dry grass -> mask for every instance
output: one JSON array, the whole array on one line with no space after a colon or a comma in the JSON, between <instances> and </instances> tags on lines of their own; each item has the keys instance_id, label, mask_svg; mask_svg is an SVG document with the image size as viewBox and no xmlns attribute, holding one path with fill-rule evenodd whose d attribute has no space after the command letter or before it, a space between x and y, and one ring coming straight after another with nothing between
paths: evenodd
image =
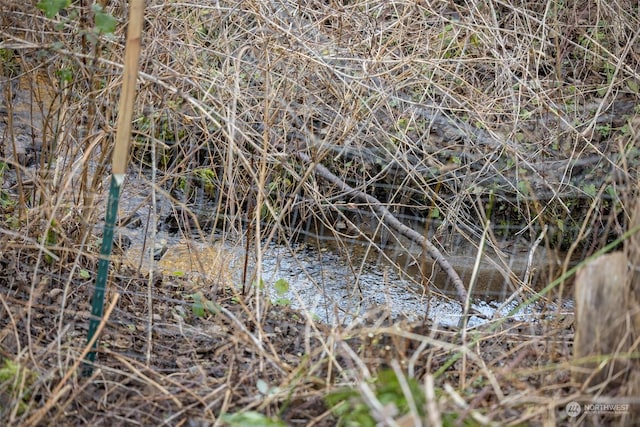
<instances>
[{"instance_id":1,"label":"dry grass","mask_svg":"<svg viewBox=\"0 0 640 427\"><path fill-rule=\"evenodd\" d=\"M150 186L147 204L156 208L169 199L177 228L187 235L221 230L226 239L245 242L254 262L253 277L261 277L261 260L272 240L288 244L294 237L318 230L333 237L356 273L360 261L348 258L349 235L355 235L377 251L385 240L400 247L407 262L391 257L401 270L412 262L422 269L410 278L422 286L430 282L432 266L377 217L375 208L316 175L315 164L321 164L356 190L375 196L390 212L431 239L447 255L460 245L478 249L488 217L494 225L485 240L496 265L510 272L509 259L498 256L518 240L528 250L545 229L544 247L563 252L564 271L627 230L628 206L637 185L639 61L638 5L631 2L496 2L491 5L435 1L290 2L257 0L183 3L148 2L130 174ZM120 296L101 337L100 368L90 380L74 375L83 350L102 211L120 87L125 25L112 36L87 36L93 25L87 10L49 20L30 5L4 0L0 25L2 80L3 183L0 231L1 349L3 358L18 365L0 371L0 412L9 425L64 424L214 425L222 414L255 411L298 425L334 425L337 421L322 401L327 394L351 386L382 425L452 424L454 417L481 424L572 424L564 409L570 401L623 401L624 387L606 393L571 382L571 316L562 319L551 309L529 324L497 321L478 329L448 332L426 324L392 324L382 310L348 326L325 326L285 308L271 306L259 288L249 297L227 283L141 275L124 266L113 269L110 292ZM421 421L396 415L379 401L372 381L384 367L417 379L428 410ZM528 273L510 275L510 287L530 295ZM214 303L201 317L191 312L196 293ZM587 422L631 422L629 414L586 418ZM127 2L116 0L107 9L123 22ZM410 397L409 384L400 381L401 396ZM560 274L555 270L542 285Z\"/></svg>"}]
</instances>

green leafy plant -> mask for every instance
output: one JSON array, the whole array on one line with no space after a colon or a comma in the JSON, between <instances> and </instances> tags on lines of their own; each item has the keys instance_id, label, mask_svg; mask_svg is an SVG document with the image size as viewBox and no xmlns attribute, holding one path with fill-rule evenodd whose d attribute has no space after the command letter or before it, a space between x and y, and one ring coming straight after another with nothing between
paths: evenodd
<instances>
[{"instance_id":1,"label":"green leafy plant","mask_svg":"<svg viewBox=\"0 0 640 427\"><path fill-rule=\"evenodd\" d=\"M50 19L57 15L60 11L70 6L72 0L40 0L36 5L36 7L44 12L46 17Z\"/></svg>"},{"instance_id":2,"label":"green leafy plant","mask_svg":"<svg viewBox=\"0 0 640 427\"><path fill-rule=\"evenodd\" d=\"M596 185L592 183L591 184L587 184L583 185L583 190L589 197L594 198L597 194L598 189L594 186Z\"/></svg>"},{"instance_id":3,"label":"green leafy plant","mask_svg":"<svg viewBox=\"0 0 640 427\"><path fill-rule=\"evenodd\" d=\"M98 33L103 34L111 34L115 32L117 24L117 20L113 16L106 12L101 5L97 3L91 6L94 13L94 19L95 29Z\"/></svg>"},{"instance_id":4,"label":"green leafy plant","mask_svg":"<svg viewBox=\"0 0 640 427\"><path fill-rule=\"evenodd\" d=\"M68 84L72 82L73 81L74 73L72 69L67 67L57 70L55 73L61 83Z\"/></svg>"},{"instance_id":5,"label":"green leafy plant","mask_svg":"<svg viewBox=\"0 0 640 427\"><path fill-rule=\"evenodd\" d=\"M339 419L338 426L352 426L373 427L378 424L370 409L358 390L351 388L345 388L329 394L324 398L327 404ZM383 406L395 408L395 416L398 417L406 414L410 411L409 401L402 389L400 381L393 370L387 369L379 372L376 378L372 381L371 385L376 397ZM424 417L425 397L417 381L413 378L405 378L411 393L411 397L415 403L419 416Z\"/></svg>"},{"instance_id":6,"label":"green leafy plant","mask_svg":"<svg viewBox=\"0 0 640 427\"><path fill-rule=\"evenodd\" d=\"M215 303L208 299L200 292L197 292L188 296L192 300L191 309L193 314L197 317L203 318L210 315L216 315L219 311L219 306Z\"/></svg>"},{"instance_id":7,"label":"green leafy plant","mask_svg":"<svg viewBox=\"0 0 640 427\"><path fill-rule=\"evenodd\" d=\"M610 123L607 123L607 124L596 126L596 130L600 133L601 137L606 139L607 138L611 135L612 131L612 127Z\"/></svg>"},{"instance_id":8,"label":"green leafy plant","mask_svg":"<svg viewBox=\"0 0 640 427\"><path fill-rule=\"evenodd\" d=\"M233 414L225 414L221 416L222 421L232 427L285 427L287 424L280 420L275 419L254 411L249 411Z\"/></svg>"},{"instance_id":9,"label":"green leafy plant","mask_svg":"<svg viewBox=\"0 0 640 427\"><path fill-rule=\"evenodd\" d=\"M289 282L285 279L280 278L274 284L274 288L278 297L277 298L274 303L276 305L288 306L291 304L291 300L285 297L290 288Z\"/></svg>"},{"instance_id":10,"label":"green leafy plant","mask_svg":"<svg viewBox=\"0 0 640 427\"><path fill-rule=\"evenodd\" d=\"M101 5L96 3L91 6L94 16L94 31L99 34L111 34L115 32L117 24L117 21L111 14L107 13ZM41 0L35 5L38 9L42 10L47 18L51 19L63 10L71 6L71 0ZM73 18L75 14L69 15Z\"/></svg>"},{"instance_id":11,"label":"green leafy plant","mask_svg":"<svg viewBox=\"0 0 640 427\"><path fill-rule=\"evenodd\" d=\"M28 409L28 401L31 395L29 388L36 379L36 374L10 359L5 359L0 369L0 384L7 394L17 401L18 407L17 414L20 415ZM0 415L6 410L3 403L0 407Z\"/></svg>"},{"instance_id":12,"label":"green leafy plant","mask_svg":"<svg viewBox=\"0 0 640 427\"><path fill-rule=\"evenodd\" d=\"M214 169L208 168L198 168L194 170L194 174L198 179L205 193L210 197L215 197L216 192L219 186L219 179Z\"/></svg>"}]
</instances>

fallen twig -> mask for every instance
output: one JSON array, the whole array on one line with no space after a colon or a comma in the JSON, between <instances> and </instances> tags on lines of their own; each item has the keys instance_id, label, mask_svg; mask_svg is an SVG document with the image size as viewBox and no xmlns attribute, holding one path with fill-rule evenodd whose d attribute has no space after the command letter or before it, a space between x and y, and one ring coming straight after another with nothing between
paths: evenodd
<instances>
[{"instance_id":1,"label":"fallen twig","mask_svg":"<svg viewBox=\"0 0 640 427\"><path fill-rule=\"evenodd\" d=\"M296 155L299 159L307 163L313 163L315 171L323 178L337 186L346 193L351 194L368 203L386 225L400 233L400 234L421 245L426 253L444 270L455 286L460 300L463 305L467 299L467 292L461 279L453 267L440 251L427 239L422 235L409 227L403 224L376 198L352 187L328 170L324 165L312 161L308 155L302 152L297 152Z\"/></svg>"}]
</instances>

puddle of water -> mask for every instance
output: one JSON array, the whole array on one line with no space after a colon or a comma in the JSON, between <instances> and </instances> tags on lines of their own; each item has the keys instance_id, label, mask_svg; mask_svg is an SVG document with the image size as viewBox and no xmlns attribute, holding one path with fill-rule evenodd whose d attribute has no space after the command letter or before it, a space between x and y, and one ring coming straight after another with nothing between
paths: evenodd
<instances>
[{"instance_id":1,"label":"puddle of water","mask_svg":"<svg viewBox=\"0 0 640 427\"><path fill-rule=\"evenodd\" d=\"M400 267L391 268L375 250L371 256L366 256L366 248L361 241L354 240L348 243L349 255L328 236L314 236L314 240L322 237L322 249L303 243L295 243L291 247L273 244L263 253L262 276L272 301L286 302L293 308L306 311L317 320L330 324L352 322L370 310L384 310L393 318L420 320L426 316L442 325L457 326L462 315L462 305L444 295L425 294L420 286L407 277L420 277L415 261L419 249L410 247L403 255L393 247L386 252ZM219 244L211 245L183 239L159 231L155 240L166 240L167 251L157 263L160 271L188 273L205 267L205 274L219 279L223 276L215 273L223 272L225 283L241 284L243 258L243 245ZM482 300L471 307L485 317L471 316L468 326L476 326L496 316L503 317L516 307L516 301L504 306L497 301L505 301L505 289L501 289L502 295L496 301ZM128 257L138 260L145 236L144 225L121 229L133 242ZM132 195L121 204L123 218L131 208L136 210L145 223L149 210L148 202L139 207L146 194ZM491 280L504 285L505 277L494 266L484 265L485 274L479 278L479 290L484 293L482 285ZM471 256L458 256L457 265L471 268L475 259ZM280 279L287 280L289 291L279 293L273 284ZM524 320L535 315L533 307L519 313L515 320ZM430 278L440 284L447 282L441 273ZM170 209L167 200L159 201L159 206ZM466 274L463 281L468 282Z\"/></svg>"},{"instance_id":2,"label":"puddle of water","mask_svg":"<svg viewBox=\"0 0 640 427\"><path fill-rule=\"evenodd\" d=\"M412 320L420 320L426 316L439 324L454 327L459 324L463 311L461 305L445 298L416 292L414 284L402 278L391 269L382 271L373 266L369 266L359 273L354 273L342 258L330 252L319 252L306 248L296 250L294 258L290 249L280 246L273 246L266 254L263 264L263 279L268 286L272 302L282 298L290 301L291 307L309 312L314 318L329 324L342 323L349 323L369 310L382 308L389 313L391 318L403 317ZM495 316L504 317L517 306L516 302L501 306L496 302L480 302L471 306L489 320ZM286 293L278 293L272 285L279 279L287 280L290 287ZM471 316L468 326L477 326L487 321L478 316ZM522 321L532 314L531 310L523 310L513 318Z\"/></svg>"}]
</instances>

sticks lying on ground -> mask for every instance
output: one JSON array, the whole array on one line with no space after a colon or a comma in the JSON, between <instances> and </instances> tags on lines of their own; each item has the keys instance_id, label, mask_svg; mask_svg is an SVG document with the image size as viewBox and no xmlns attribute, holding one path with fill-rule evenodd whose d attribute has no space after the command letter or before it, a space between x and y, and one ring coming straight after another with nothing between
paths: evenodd
<instances>
[{"instance_id":1,"label":"sticks lying on ground","mask_svg":"<svg viewBox=\"0 0 640 427\"><path fill-rule=\"evenodd\" d=\"M438 249L427 239L419 233L403 224L376 198L368 194L353 188L331 172L326 167L319 163L315 163L314 168L316 172L323 178L339 187L345 193L353 195L369 204L372 208L381 218L386 225L415 242L422 245L423 249L447 274L454 284L461 302L464 305L467 300L467 293L463 283L459 276L453 267ZM296 156L300 160L310 164L314 163L308 155L297 151Z\"/></svg>"}]
</instances>

